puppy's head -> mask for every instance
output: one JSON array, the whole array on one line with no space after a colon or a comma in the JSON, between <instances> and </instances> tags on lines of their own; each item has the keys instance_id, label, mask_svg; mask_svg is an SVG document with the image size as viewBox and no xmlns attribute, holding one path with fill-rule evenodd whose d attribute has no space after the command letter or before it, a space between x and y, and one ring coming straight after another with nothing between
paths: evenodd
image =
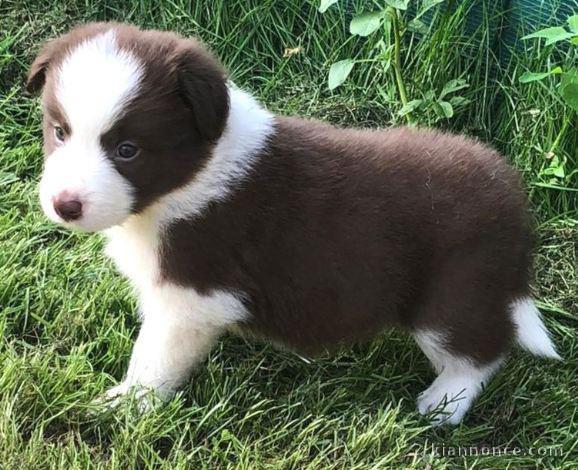
<instances>
[{"instance_id":1,"label":"puppy's head","mask_svg":"<svg viewBox=\"0 0 578 470\"><path fill-rule=\"evenodd\" d=\"M32 65L26 88L31 92L42 91L45 164L40 186L40 197L43 209L50 219L85 231L99 231L121 223L130 215L142 211L160 197L188 182L210 157L212 147L224 130L228 113L228 94L225 76L221 67L198 42L165 32L143 31L131 26L107 23L97 23L80 27L46 44Z\"/></svg>"}]
</instances>

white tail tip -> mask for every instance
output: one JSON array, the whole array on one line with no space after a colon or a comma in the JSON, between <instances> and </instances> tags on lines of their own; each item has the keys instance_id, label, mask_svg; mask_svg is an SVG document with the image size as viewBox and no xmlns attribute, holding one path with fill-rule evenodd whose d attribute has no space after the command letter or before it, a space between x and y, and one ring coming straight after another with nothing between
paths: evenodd
<instances>
[{"instance_id":1,"label":"white tail tip","mask_svg":"<svg viewBox=\"0 0 578 470\"><path fill-rule=\"evenodd\" d=\"M534 303L530 298L523 298L512 303L512 318L516 328L516 338L519 345L526 350L533 354L544 357L560 360L562 359L555 349L552 342L548 331L542 320L541 315Z\"/></svg>"}]
</instances>

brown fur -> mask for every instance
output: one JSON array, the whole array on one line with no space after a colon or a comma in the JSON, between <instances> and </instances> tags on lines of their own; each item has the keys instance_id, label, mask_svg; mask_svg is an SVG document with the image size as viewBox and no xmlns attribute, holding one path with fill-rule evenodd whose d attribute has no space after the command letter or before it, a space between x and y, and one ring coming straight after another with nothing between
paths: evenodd
<instances>
[{"instance_id":1,"label":"brown fur","mask_svg":"<svg viewBox=\"0 0 578 470\"><path fill-rule=\"evenodd\" d=\"M531 243L524 200L516 173L492 150L461 137L404 128L381 131L340 130L317 122L279 117L276 134L250 178L230 200L212 205L203 218L175 224L164 242L162 261L166 279L207 292L217 287L245 292L252 318L247 327L288 346L310 352L375 335L386 326L398 326L406 329L429 328L449 333L449 348L483 363L496 359L507 347L514 333L507 304L527 293Z\"/></svg>"}]
</instances>

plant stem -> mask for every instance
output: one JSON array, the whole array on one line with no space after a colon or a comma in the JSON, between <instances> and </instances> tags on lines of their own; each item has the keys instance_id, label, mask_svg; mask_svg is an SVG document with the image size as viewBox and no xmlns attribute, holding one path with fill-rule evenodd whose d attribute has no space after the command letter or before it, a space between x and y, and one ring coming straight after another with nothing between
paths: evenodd
<instances>
[{"instance_id":1,"label":"plant stem","mask_svg":"<svg viewBox=\"0 0 578 470\"><path fill-rule=\"evenodd\" d=\"M394 38L394 60L393 64L398 92L403 106L407 106L408 102L406 89L402 74L401 55L401 37L399 27L398 11L394 8L390 8L390 12L392 17L392 26ZM411 113L406 113L406 117L408 124L413 125L414 121Z\"/></svg>"},{"instance_id":2,"label":"plant stem","mask_svg":"<svg viewBox=\"0 0 578 470\"><path fill-rule=\"evenodd\" d=\"M572 116L572 111L570 111L570 116L565 117L562 127L551 147L550 150L551 153L554 153L560 142L562 137L566 131L571 120Z\"/></svg>"}]
</instances>

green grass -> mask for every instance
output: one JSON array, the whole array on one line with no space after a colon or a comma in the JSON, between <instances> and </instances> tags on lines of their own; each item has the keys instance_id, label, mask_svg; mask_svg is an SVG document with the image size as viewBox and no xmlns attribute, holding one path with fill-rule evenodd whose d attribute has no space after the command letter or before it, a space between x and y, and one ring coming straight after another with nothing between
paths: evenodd
<instances>
[{"instance_id":1,"label":"green grass","mask_svg":"<svg viewBox=\"0 0 578 470\"><path fill-rule=\"evenodd\" d=\"M357 68L349 80L335 92L327 91L325 80L330 63L341 58L371 53L368 41L349 37L344 13L336 8L321 16L312 2L257 0L202 1L104 0L29 1L3 0L0 11L0 468L277 468L574 468L578 457L578 337L577 275L578 215L578 160L578 125L557 97L554 80L528 85L517 84L520 73L545 67L549 51L532 42L515 51L508 64L500 64L488 50L491 40L484 26L472 35L462 32L469 2L462 2L456 13L437 17L431 32L423 38L405 36L404 73L410 97L415 98L431 89L439 91L450 78L465 78L470 85L463 94L472 101L449 120L436 125L477 136L499 148L523 174L536 218L537 235L535 292L565 363L555 364L537 360L516 351L460 427L434 429L415 412L415 397L434 378L426 360L408 337L389 331L370 344L357 346L333 356L307 360L268 346L227 336L181 394L166 407L140 418L130 406L113 413L92 414L91 400L122 378L137 329L135 302L129 288L101 253L101 238L68 232L47 222L38 206L36 185L42 165L39 105L23 92L23 76L40 43L78 22L97 19L115 19L197 35L211 45L230 69L234 81L254 92L276 112L311 116L346 125L385 126L402 122L391 73L371 63ZM518 455L453 457L432 455L432 446L450 448L476 446L554 449L556 456ZM559 140L554 152L566 160L566 178L556 178L545 174L554 141ZM556 59L567 65L577 62L575 54L559 49ZM284 47L302 47L302 53L283 59ZM428 124L432 116L421 115L418 122ZM486 12L482 25L497 18Z\"/></svg>"}]
</instances>

